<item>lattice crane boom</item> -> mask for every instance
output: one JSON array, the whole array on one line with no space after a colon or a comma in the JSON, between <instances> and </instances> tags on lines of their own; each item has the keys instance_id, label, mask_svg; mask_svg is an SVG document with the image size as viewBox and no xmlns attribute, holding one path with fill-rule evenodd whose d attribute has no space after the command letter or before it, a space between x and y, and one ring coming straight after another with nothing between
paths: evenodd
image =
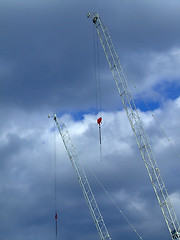
<instances>
[{"instance_id":1,"label":"lattice crane boom","mask_svg":"<svg viewBox=\"0 0 180 240\"><path fill-rule=\"evenodd\" d=\"M146 167L148 173L153 187L161 209L169 231L172 239L176 239L180 238L180 226L178 220L174 211L166 188L162 178L156 161L154 157L148 140L145 134L144 129L134 102L131 94L125 77L121 66L119 58L116 52L112 42L111 38L107 29L102 22L102 21L98 14L92 14L88 13L87 17L92 19L95 26L101 43L106 57L114 79L120 95L122 102L127 114L131 127L133 131L139 148Z\"/></svg>"},{"instance_id":2,"label":"lattice crane boom","mask_svg":"<svg viewBox=\"0 0 180 240\"><path fill-rule=\"evenodd\" d=\"M71 142L71 141L68 130L63 122L57 118L56 114L54 114L53 117L58 129L62 139L65 147L74 169L78 178L79 183L85 198L91 214L95 224L101 240L111 240L110 236L107 229L103 219L93 193L90 186L89 182L81 165L79 159L77 152L74 146Z\"/></svg>"}]
</instances>

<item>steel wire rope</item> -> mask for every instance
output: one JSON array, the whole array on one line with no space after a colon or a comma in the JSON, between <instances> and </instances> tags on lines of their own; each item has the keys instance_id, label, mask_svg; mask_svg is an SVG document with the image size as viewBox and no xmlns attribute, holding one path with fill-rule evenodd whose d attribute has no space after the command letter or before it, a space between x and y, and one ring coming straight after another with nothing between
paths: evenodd
<instances>
[{"instance_id":1,"label":"steel wire rope","mask_svg":"<svg viewBox=\"0 0 180 240\"><path fill-rule=\"evenodd\" d=\"M171 146L171 147L175 153L178 158L180 158L180 155L174 146L171 140L170 139L167 135L165 131L158 120L155 116L155 115L150 108L146 101L140 96L140 97L148 109L155 121L159 127L164 136L167 140Z\"/></svg>"},{"instance_id":2,"label":"steel wire rope","mask_svg":"<svg viewBox=\"0 0 180 240\"><path fill-rule=\"evenodd\" d=\"M54 206L55 214L56 234L56 240L57 240L57 176L56 167L57 163L56 159L57 161L56 152L56 125L54 122Z\"/></svg>"},{"instance_id":3,"label":"steel wire rope","mask_svg":"<svg viewBox=\"0 0 180 240\"><path fill-rule=\"evenodd\" d=\"M93 24L93 40L94 58L94 65L95 83L96 101L96 115L97 115L101 112L102 115L101 109L102 111L101 100L101 84L100 67L99 49L99 43L97 35L97 30L96 32L95 27ZM99 129L100 147L100 161L102 161L102 146L101 141L102 137L102 131L100 123L99 125Z\"/></svg>"},{"instance_id":4,"label":"steel wire rope","mask_svg":"<svg viewBox=\"0 0 180 240\"><path fill-rule=\"evenodd\" d=\"M180 158L180 154L179 153L174 146L172 142L161 125L159 121L156 117L152 110L150 108L148 104L145 100L140 94L139 97L145 105L148 110L151 114L151 115L160 129L162 133L169 143L172 149L177 157ZM127 82L131 82L130 83L137 92L137 88L136 86L132 80L131 80Z\"/></svg>"},{"instance_id":5,"label":"steel wire rope","mask_svg":"<svg viewBox=\"0 0 180 240\"><path fill-rule=\"evenodd\" d=\"M150 108L148 104L145 100L140 94L139 96L140 98L143 102L151 114L156 123L159 127L162 133L167 140L171 146L171 147L178 158L180 158L180 155L178 151L177 151L169 137L167 135L165 131L158 120L155 116L155 115ZM127 78L125 79L128 79L128 83L130 83L133 88L137 91L137 89L136 85L132 79L130 78L125 77ZM124 76L128 76L127 72L124 70L122 71L125 73Z\"/></svg>"},{"instance_id":6,"label":"steel wire rope","mask_svg":"<svg viewBox=\"0 0 180 240\"><path fill-rule=\"evenodd\" d=\"M100 111L101 113L101 83L100 78L101 80L100 73L100 67L99 50L99 44L97 36L97 32L95 31L95 27L93 25L93 46L94 52L93 50L94 54L94 69L95 81L95 85L96 101L96 113L97 115ZM96 34L96 37L95 35Z\"/></svg>"},{"instance_id":7,"label":"steel wire rope","mask_svg":"<svg viewBox=\"0 0 180 240\"><path fill-rule=\"evenodd\" d=\"M94 173L90 167L88 167L87 162L86 160L85 160L87 168L88 168L90 172L93 176L102 189L106 194L117 209L122 216L123 216L126 221L130 226L135 233L139 238L139 239L143 240L142 236L141 236L129 220L125 215L123 212L114 200L110 194L106 189L98 178Z\"/></svg>"},{"instance_id":8,"label":"steel wire rope","mask_svg":"<svg viewBox=\"0 0 180 240\"><path fill-rule=\"evenodd\" d=\"M98 87L97 85L98 89L99 101L99 112L103 111L102 110L101 91L101 82L100 67L100 63L99 48L99 42L97 36L97 30L96 32L96 38L97 52L97 63L98 77Z\"/></svg>"},{"instance_id":9,"label":"steel wire rope","mask_svg":"<svg viewBox=\"0 0 180 240\"><path fill-rule=\"evenodd\" d=\"M94 70L95 80L96 98L96 113L97 115L100 111L101 113L101 83L100 79L101 79L100 75L100 71L99 54L99 42L97 36L97 31L96 31L95 30L95 26L93 24L93 39L94 57ZM88 168L89 170L96 180L100 186L109 198L120 213L125 219L130 226L140 239L143 240L143 239L137 231L133 226L125 215L116 203L108 192L104 187L100 181L92 171L88 166ZM100 146L100 157L102 161L102 155L101 144ZM96 36L95 35L95 31L96 32Z\"/></svg>"}]
</instances>

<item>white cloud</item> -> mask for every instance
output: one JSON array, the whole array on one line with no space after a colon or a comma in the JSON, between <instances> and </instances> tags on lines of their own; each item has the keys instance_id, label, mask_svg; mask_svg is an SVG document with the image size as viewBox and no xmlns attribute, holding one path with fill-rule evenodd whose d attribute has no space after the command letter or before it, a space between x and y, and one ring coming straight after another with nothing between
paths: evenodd
<instances>
[{"instance_id":1,"label":"white cloud","mask_svg":"<svg viewBox=\"0 0 180 240\"><path fill-rule=\"evenodd\" d=\"M74 121L72 117L67 115L61 117L67 126L73 143L80 154L80 160L87 171L86 165L90 166L111 194L122 206L122 210L133 212L138 216L139 226L141 226L141 217L148 217L150 213L147 209L149 204L154 204L158 205L149 180L134 137L128 122L125 111L116 112L103 112L100 114L103 118L102 131L102 139L103 163L99 159L99 147L98 126L96 122L97 116L90 114L85 115L83 120ZM7 198L13 194L13 198L19 202L18 205L11 206L13 212L15 207L23 214L19 207L20 201L27 208L37 207L40 204L38 199L44 199L44 193L47 199L53 199L53 183L54 165L53 161L54 141L54 134L52 130L54 127L53 119L48 119L45 113L30 114L19 111L14 111L6 117L11 116L9 124L5 124L3 129L4 135L13 134L19 139L16 143L19 150L11 153L7 162L6 167L2 170L1 185L0 187L3 198ZM64 205L64 212L68 211L67 205L72 214L76 214L70 201L62 203L62 199L66 196L70 199L77 199L85 204L82 194L78 195L77 190L81 191L61 139L58 133L56 134L57 144L57 164L59 200L63 209ZM166 108L157 110L159 118L165 121L165 126L171 122L170 112L176 120L177 107L179 109L179 99L178 99L167 104ZM99 189L98 184L93 180L91 175L90 179L95 196L102 201L100 205L107 202L103 196L103 191ZM145 130L149 130L153 125L150 113L142 113L142 119L145 124ZM159 157L165 149L165 145L160 144L163 138L159 136L151 147L153 147L160 143ZM171 162L166 161L166 165L164 165L165 172L164 176L173 176L174 173L167 171ZM171 199L177 209L179 195L172 193ZM16 138L11 140L10 152L15 143ZM25 203L23 200L24 193L30 199ZM10 140L7 138L4 144L8 146ZM3 208L6 209L10 206L8 201ZM35 220L36 214L28 216ZM165 182L171 182L171 177L168 177ZM176 128L172 129L172 133L176 135ZM44 202L46 208L48 203L53 205L53 201L50 203ZM145 195L144 191L150 195L150 197ZM158 217L162 222L163 216ZM166 114L166 120L162 117ZM79 204L77 203L76 207L79 208ZM163 161L158 158L158 162ZM178 186L176 184L175 192ZM1 138L2 144L4 139ZM178 121L173 121L177 124ZM156 134L156 129L153 133ZM87 215L89 214L87 208Z\"/></svg>"},{"instance_id":2,"label":"white cloud","mask_svg":"<svg viewBox=\"0 0 180 240\"><path fill-rule=\"evenodd\" d=\"M1 45L3 50L0 61L0 75L8 78L1 78L2 86L0 128L1 132L0 139L0 190L1 194L0 203L0 234L4 239L9 240L16 238L23 240L27 238L41 240L52 239L54 234L54 121L48 119L45 109L76 112L92 108L94 89L92 91L93 66L91 28L92 23L88 23L85 14L97 5L95 1L87 2L80 1L75 3L68 1L62 5L61 1L43 1L1 0L1 6L3 19ZM63 115L62 119L67 126L73 143L77 149L81 162L87 172L93 190L110 229L115 239L122 238L131 239L128 226L123 227L116 220L116 216L112 211L110 203L106 200L102 190L89 173L85 162L91 167L106 188L130 217L139 228L144 230L145 239L165 239L166 235L161 235L167 227L162 225L163 218L162 214L156 211L159 207L131 129L124 110L112 112L112 109L121 109L119 96L113 85L111 73L106 62L105 69L101 75L103 80L102 97L105 101L104 108L110 110L99 114L103 117L102 132L102 148L103 162L100 161L99 138L98 133L97 116L90 114L85 114L84 119L75 121L73 117L67 114ZM111 34L115 28L115 33L112 37L113 42L117 41L123 59L127 59L129 75L136 80L139 92L143 92L151 99L159 100L162 96L153 88L165 80L170 82L178 84L180 73L179 66L180 62L179 37L179 1L168 3L161 1L131 2L125 1L117 2L103 2L103 7L99 7L104 22ZM60 225L62 236L67 239L80 239L97 237L96 229L89 230L90 222L93 225L90 215L60 136L56 132L58 208L60 212ZM175 174L179 168L179 160L174 157L172 148L168 144L161 131L156 128L151 113L139 111L154 153L176 210L179 216L179 175ZM165 101L154 113L172 141L176 149L179 149L179 136L180 98L175 100ZM9 223L13 226L9 234ZM126 232L120 231L126 228Z\"/></svg>"},{"instance_id":3,"label":"white cloud","mask_svg":"<svg viewBox=\"0 0 180 240\"><path fill-rule=\"evenodd\" d=\"M165 52L156 53L152 54L151 58L151 62L149 64L148 71L150 74L147 78L148 82L154 85L154 81L163 81L163 80L172 81L176 80L177 81L180 77L180 71L179 67L180 63L180 49L178 48L174 48L176 49L170 49Z\"/></svg>"},{"instance_id":4,"label":"white cloud","mask_svg":"<svg viewBox=\"0 0 180 240\"><path fill-rule=\"evenodd\" d=\"M147 52L131 53L128 55L126 60L128 67L128 73L126 68L125 70L125 74L129 83L129 87L130 87L133 94L135 96L139 94L145 99L147 98L151 101L162 102L164 101L168 92L171 91L172 95L172 89L168 90L167 88L167 84L173 84L179 86L180 72L180 48L176 48L172 47L167 49L163 51L156 51L154 50L150 52L148 50Z\"/></svg>"},{"instance_id":5,"label":"white cloud","mask_svg":"<svg viewBox=\"0 0 180 240\"><path fill-rule=\"evenodd\" d=\"M170 199L174 208L175 211L177 215L178 219L180 219L180 191L176 191L178 192L174 192L174 193L170 195Z\"/></svg>"}]
</instances>

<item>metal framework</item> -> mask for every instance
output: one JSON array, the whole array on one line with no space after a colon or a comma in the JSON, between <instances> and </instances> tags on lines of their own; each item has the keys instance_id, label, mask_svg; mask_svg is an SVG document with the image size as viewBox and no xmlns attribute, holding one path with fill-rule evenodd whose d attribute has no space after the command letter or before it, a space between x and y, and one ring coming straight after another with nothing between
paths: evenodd
<instances>
[{"instance_id":1,"label":"metal framework","mask_svg":"<svg viewBox=\"0 0 180 240\"><path fill-rule=\"evenodd\" d=\"M57 118L56 114L54 114L53 117L55 122L57 126L62 139L74 169L78 178L79 183L85 198L91 214L95 224L101 240L111 240L110 236L107 229L102 216L99 209L93 193L91 189L90 185L83 169L80 163L77 152L74 146L71 142L71 141L68 130L67 130L65 125L62 121Z\"/></svg>"},{"instance_id":2,"label":"metal framework","mask_svg":"<svg viewBox=\"0 0 180 240\"><path fill-rule=\"evenodd\" d=\"M106 57L110 68L121 98L122 102L127 114L131 127L133 131L139 148L146 167L148 173L153 187L161 209L169 231L172 239L176 239L180 238L180 226L178 220L174 211L166 188L162 178L160 174L160 171L157 164L152 152L149 142L145 134L144 129L134 102L128 86L127 82L120 64L120 61L118 56L113 45L111 38L107 29L102 22L98 14L92 14L88 13L86 17L91 18L95 26Z\"/></svg>"}]
</instances>

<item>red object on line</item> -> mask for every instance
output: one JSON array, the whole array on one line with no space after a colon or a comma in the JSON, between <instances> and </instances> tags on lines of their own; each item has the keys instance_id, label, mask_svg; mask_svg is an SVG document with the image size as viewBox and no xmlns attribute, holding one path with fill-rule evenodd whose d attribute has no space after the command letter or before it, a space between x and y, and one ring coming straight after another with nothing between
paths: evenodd
<instances>
[{"instance_id":1,"label":"red object on line","mask_svg":"<svg viewBox=\"0 0 180 240\"><path fill-rule=\"evenodd\" d=\"M98 125L102 124L102 118L101 116L98 120L97 118L97 124L100 124Z\"/></svg>"},{"instance_id":2,"label":"red object on line","mask_svg":"<svg viewBox=\"0 0 180 240\"><path fill-rule=\"evenodd\" d=\"M55 215L55 219L57 220L57 212Z\"/></svg>"}]
</instances>

